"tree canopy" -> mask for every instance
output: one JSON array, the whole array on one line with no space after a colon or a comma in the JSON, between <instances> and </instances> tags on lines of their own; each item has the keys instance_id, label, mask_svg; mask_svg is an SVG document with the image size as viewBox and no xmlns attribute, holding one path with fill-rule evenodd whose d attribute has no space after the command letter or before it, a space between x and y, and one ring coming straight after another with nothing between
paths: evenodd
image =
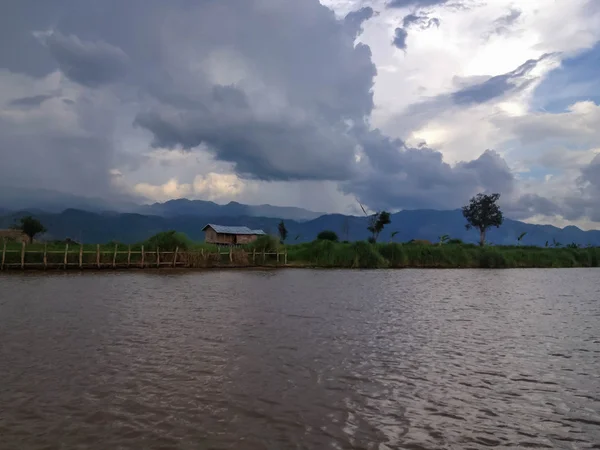
<instances>
[{"instance_id":1,"label":"tree canopy","mask_svg":"<svg viewBox=\"0 0 600 450\"><path fill-rule=\"evenodd\" d=\"M338 235L333 231L329 230L325 230L320 232L317 236L317 240L326 240L336 242L338 241Z\"/></svg>"},{"instance_id":2,"label":"tree canopy","mask_svg":"<svg viewBox=\"0 0 600 450\"><path fill-rule=\"evenodd\" d=\"M286 239L288 235L288 232L286 228L283 220L282 219L278 225L278 231L280 238L280 242L283 243Z\"/></svg>"},{"instance_id":3,"label":"tree canopy","mask_svg":"<svg viewBox=\"0 0 600 450\"><path fill-rule=\"evenodd\" d=\"M467 221L466 228L469 229L474 228L480 230L480 246L485 245L485 239L486 231L492 227L499 227L503 222L504 218L501 210L497 203L500 197L500 193L486 194L481 193L471 199L468 205L462 207L462 212Z\"/></svg>"},{"instance_id":4,"label":"tree canopy","mask_svg":"<svg viewBox=\"0 0 600 450\"><path fill-rule=\"evenodd\" d=\"M390 213L386 211L381 211L374 214L369 217L369 226L366 228L370 231L372 235L369 240L374 243L377 242L379 235L386 225L391 223Z\"/></svg>"},{"instance_id":5,"label":"tree canopy","mask_svg":"<svg viewBox=\"0 0 600 450\"><path fill-rule=\"evenodd\" d=\"M21 231L28 236L30 243L32 243L35 236L42 233L46 232L47 230L39 220L34 218L31 216L25 216L20 219L19 223L12 228Z\"/></svg>"}]
</instances>

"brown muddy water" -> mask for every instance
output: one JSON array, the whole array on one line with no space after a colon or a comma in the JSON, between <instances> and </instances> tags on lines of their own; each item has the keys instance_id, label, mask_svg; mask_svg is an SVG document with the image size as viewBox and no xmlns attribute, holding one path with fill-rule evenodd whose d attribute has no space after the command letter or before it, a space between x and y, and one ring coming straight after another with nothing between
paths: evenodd
<instances>
[{"instance_id":1,"label":"brown muddy water","mask_svg":"<svg viewBox=\"0 0 600 450\"><path fill-rule=\"evenodd\" d=\"M350 271L340 270L222 271L200 272L23 274L0 276L0 449L434 449L527 448L600 449L600 271L576 268L572 270L396 270Z\"/></svg>"}]
</instances>

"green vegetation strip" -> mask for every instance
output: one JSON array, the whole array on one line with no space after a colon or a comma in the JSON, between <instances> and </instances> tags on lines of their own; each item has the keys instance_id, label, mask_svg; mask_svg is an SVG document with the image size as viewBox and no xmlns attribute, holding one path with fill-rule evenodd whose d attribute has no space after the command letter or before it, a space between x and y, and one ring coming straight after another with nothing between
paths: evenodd
<instances>
[{"instance_id":1,"label":"green vegetation strip","mask_svg":"<svg viewBox=\"0 0 600 450\"><path fill-rule=\"evenodd\" d=\"M253 265L252 253L287 252L288 266L331 268L545 268L598 267L600 258L600 248L548 248L517 246L487 246L483 247L467 244L442 244L426 245L418 243L382 243L374 244L366 242L341 243L322 239L309 243L294 245L283 245L274 237L264 236L252 244L234 249L238 265ZM165 232L157 235L142 243L131 245L132 252L140 252L143 244L145 252L152 252L159 248L161 252L172 252L177 248L179 252L191 254L201 251L205 255L218 253L218 248L213 245L194 243L181 233ZM65 252L65 243L27 244L26 261L37 261L42 257L29 252L43 252L45 246L48 252L56 252L53 256L57 263L63 260L60 252ZM112 242L99 247L103 261L109 262L117 244L119 252L127 250L129 246ZM7 264L20 262L21 243L7 243ZM86 262L93 262L97 246L85 244L83 248ZM75 262L80 249L79 244L69 244L69 261ZM139 263L141 255L137 254L131 258L132 265ZM128 257L120 252L117 263L122 262ZM256 258L256 263L262 263L262 258ZM147 254L148 264L153 256ZM227 263L229 257L219 258ZM206 267L199 263L196 267Z\"/></svg>"}]
</instances>

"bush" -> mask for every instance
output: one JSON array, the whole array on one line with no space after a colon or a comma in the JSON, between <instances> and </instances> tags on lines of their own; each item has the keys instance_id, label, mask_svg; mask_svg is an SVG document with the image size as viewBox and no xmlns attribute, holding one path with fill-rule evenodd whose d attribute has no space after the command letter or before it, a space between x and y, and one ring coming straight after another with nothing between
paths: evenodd
<instances>
[{"instance_id":1,"label":"bush","mask_svg":"<svg viewBox=\"0 0 600 450\"><path fill-rule=\"evenodd\" d=\"M332 231L328 230L323 230L325 231L320 232L317 237L317 240L324 240L328 241L337 242L338 241L338 237L336 233Z\"/></svg>"},{"instance_id":2,"label":"bush","mask_svg":"<svg viewBox=\"0 0 600 450\"><path fill-rule=\"evenodd\" d=\"M277 252L280 250L281 246L279 239L273 236L269 235L264 235L257 238L257 240L249 244L247 248L251 250L255 250L259 252L265 251L266 253Z\"/></svg>"},{"instance_id":3,"label":"bush","mask_svg":"<svg viewBox=\"0 0 600 450\"><path fill-rule=\"evenodd\" d=\"M147 250L156 250L157 246L160 250L169 251L174 251L177 247L181 250L187 250L191 245L191 240L183 233L172 230L171 231L161 232L151 237L142 243Z\"/></svg>"}]
</instances>

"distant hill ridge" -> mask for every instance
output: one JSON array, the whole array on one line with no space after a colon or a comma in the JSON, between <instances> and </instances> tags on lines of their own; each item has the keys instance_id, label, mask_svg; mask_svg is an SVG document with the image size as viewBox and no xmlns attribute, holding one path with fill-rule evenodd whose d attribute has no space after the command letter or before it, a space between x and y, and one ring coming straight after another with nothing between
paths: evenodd
<instances>
[{"instance_id":1,"label":"distant hill ridge","mask_svg":"<svg viewBox=\"0 0 600 450\"><path fill-rule=\"evenodd\" d=\"M300 221L312 220L324 214L296 207L282 207L265 204L259 205L247 205L232 201L225 205L220 205L210 201L181 199L177 199L161 203L156 203L139 207L138 212L169 217L183 215L210 217L213 216L232 217L247 216L277 218Z\"/></svg>"},{"instance_id":2,"label":"distant hill ridge","mask_svg":"<svg viewBox=\"0 0 600 450\"><path fill-rule=\"evenodd\" d=\"M256 211L254 206L237 204L218 205L211 214L192 209L191 213L182 208L179 214L175 213L186 201L174 201L161 204L147 205L154 214L144 213L94 212L76 209L67 209L60 213L36 212L35 216L41 220L48 230L47 237L55 239L71 238L88 243L103 243L113 240L124 243L139 242L159 232L173 229L184 233L194 240L204 240L202 229L207 223L233 226L242 225L254 229L262 229L269 234L277 234L277 226L282 217L261 217L248 214ZM391 215L392 223L385 228L379 237L381 242L390 241L392 232L397 232L393 239L398 242L405 242L414 239L424 239L436 242L442 234L471 243L477 242L478 232L465 230L465 221L460 210L443 211L433 210L406 210ZM492 228L486 237L490 243L501 245L516 245L518 235L527 232L520 244L543 246L548 242L550 246L556 240L563 245L572 244L600 246L600 230L584 231L574 226L570 226L563 229L548 225L534 225L507 219L499 229ZM312 219L284 220L288 233L287 243L298 243L314 240L320 231L329 230L336 232L341 240L366 240L369 235L366 217L325 214ZM0 228L7 228L27 211L0 215ZM301 208L288 208L284 211L296 212L302 216ZM166 205L171 214L161 210ZM270 212L269 205L261 205ZM234 214L235 210L240 211L239 215ZM213 202L203 202L200 206Z\"/></svg>"},{"instance_id":3,"label":"distant hill ridge","mask_svg":"<svg viewBox=\"0 0 600 450\"><path fill-rule=\"evenodd\" d=\"M259 205L247 205L232 201L225 205L221 205L211 201L182 199L169 200L163 203L155 203L147 205L137 203L132 200L116 200L110 202L102 199L92 198L43 189L18 188L7 186L0 186L1 195L0 202L0 215L5 215L12 211L19 211L26 210L37 214L42 212L59 213L68 209L75 209L99 213L109 211L124 213L139 213L147 215L171 216L186 215L210 217L220 216L224 217L249 216L277 218L301 221L311 220L325 214L296 207L282 207L265 204Z\"/></svg>"}]
</instances>

